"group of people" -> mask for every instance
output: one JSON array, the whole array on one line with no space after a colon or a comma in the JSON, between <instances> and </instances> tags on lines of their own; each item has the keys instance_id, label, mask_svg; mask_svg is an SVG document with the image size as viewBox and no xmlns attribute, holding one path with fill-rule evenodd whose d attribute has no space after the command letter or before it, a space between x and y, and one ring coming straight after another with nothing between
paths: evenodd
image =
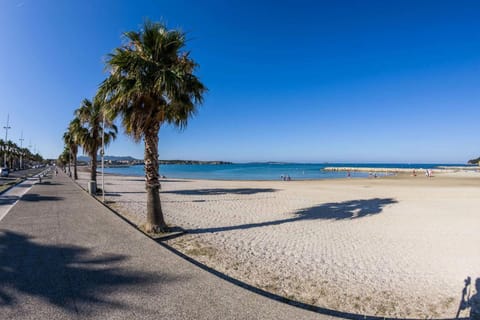
<instances>
[{"instance_id":1,"label":"group of people","mask_svg":"<svg viewBox=\"0 0 480 320\"><path fill-rule=\"evenodd\" d=\"M280 176L281 180L286 181L291 181L291 177L287 174L288 175L282 175Z\"/></svg>"},{"instance_id":2,"label":"group of people","mask_svg":"<svg viewBox=\"0 0 480 320\"><path fill-rule=\"evenodd\" d=\"M428 177L433 177L433 170L431 169L426 169L425 172L425 176ZM415 169L413 169L413 176L416 176L417 174Z\"/></svg>"}]
</instances>

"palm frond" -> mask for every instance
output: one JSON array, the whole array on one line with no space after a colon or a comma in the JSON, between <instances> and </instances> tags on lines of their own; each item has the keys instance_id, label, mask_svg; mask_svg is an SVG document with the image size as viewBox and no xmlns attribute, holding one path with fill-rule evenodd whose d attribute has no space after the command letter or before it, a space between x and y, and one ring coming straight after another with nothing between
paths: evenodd
<instances>
[{"instance_id":1,"label":"palm frond","mask_svg":"<svg viewBox=\"0 0 480 320\"><path fill-rule=\"evenodd\" d=\"M186 40L184 32L176 30L168 30L164 24L151 22L146 20L140 32L131 31L124 34L125 43L108 56L107 61L110 76L102 82L99 88L99 93L106 103L106 111L109 117L121 116L126 133L138 141L154 128L160 127L162 123L166 122L182 128L186 126L189 118L196 113L197 106L203 103L203 96L207 89L194 74L195 70L198 66L190 57L189 52L183 50Z\"/></svg>"}]
</instances>

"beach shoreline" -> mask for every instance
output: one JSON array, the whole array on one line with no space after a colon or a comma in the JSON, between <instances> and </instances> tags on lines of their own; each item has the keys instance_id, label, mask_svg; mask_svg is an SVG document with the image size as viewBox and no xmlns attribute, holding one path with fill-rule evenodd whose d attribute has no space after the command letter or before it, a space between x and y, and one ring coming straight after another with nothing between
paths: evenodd
<instances>
[{"instance_id":1,"label":"beach shoreline","mask_svg":"<svg viewBox=\"0 0 480 320\"><path fill-rule=\"evenodd\" d=\"M473 172L439 173L430 178L420 174L415 177L408 173L378 178L353 178L293 181L260 181L173 179L162 179L161 200L167 223L181 227L187 231L187 235L167 241L168 245L218 271L246 283L281 296L317 306L353 313L393 317L451 317L455 314L464 277L480 277L480 258L475 244L480 242L480 237L475 227L480 219L476 211L480 204L477 194L480 189L480 174ZM146 203L144 177L108 175L105 179L106 199L110 206L138 226L145 221ZM81 172L79 184L85 186L89 178L88 172Z\"/></svg>"}]
</instances>

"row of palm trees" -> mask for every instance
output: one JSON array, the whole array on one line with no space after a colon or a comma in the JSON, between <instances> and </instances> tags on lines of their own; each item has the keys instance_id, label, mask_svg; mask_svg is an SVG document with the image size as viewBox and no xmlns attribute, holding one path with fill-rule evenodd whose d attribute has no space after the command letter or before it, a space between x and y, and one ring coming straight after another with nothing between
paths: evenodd
<instances>
[{"instance_id":1,"label":"row of palm trees","mask_svg":"<svg viewBox=\"0 0 480 320\"><path fill-rule=\"evenodd\" d=\"M26 167L27 163L34 162L42 162L43 158L37 153L37 154L32 153L28 148L23 148L19 146L15 143L10 140L5 141L0 138L0 167L5 166L4 161L6 158L6 167L12 169L24 169L21 167Z\"/></svg>"},{"instance_id":2,"label":"row of palm trees","mask_svg":"<svg viewBox=\"0 0 480 320\"><path fill-rule=\"evenodd\" d=\"M164 24L146 21L140 31L133 31L124 33L125 41L109 55L105 65L111 74L101 84L96 95L92 101L85 99L77 110L64 135L65 149L60 158L65 160L67 156L75 162L79 145L91 158L91 180L96 182L96 157L102 141L102 125L107 129L104 136L106 146L116 138L117 128L113 123L116 118L120 118L125 133L133 138L137 143L143 140L145 148L144 155L146 192L147 198L147 220L144 226L147 232L165 232L168 228L164 219L160 199L159 165L158 148L160 127L164 124L170 124L182 129L186 127L189 118L195 114L197 106L203 103L203 95L207 90L194 73L198 66L190 57L189 52L184 50L186 41L185 34L177 30L168 30ZM76 166L74 162L74 178L77 179Z\"/></svg>"},{"instance_id":3,"label":"row of palm trees","mask_svg":"<svg viewBox=\"0 0 480 320\"><path fill-rule=\"evenodd\" d=\"M65 163L73 162L74 173L73 178L78 180L77 165L77 161L78 147L81 146L85 152L91 157L91 181L96 181L97 157L97 153L102 144L103 123L105 120L105 126L108 130L104 136L104 143L107 145L116 138L117 128L112 121L104 117L105 104L102 105L97 97L93 102L87 99L83 100L81 105L74 113L75 117L69 124L67 131L63 134L63 139L65 146L64 152L59 158L60 162Z\"/></svg>"}]
</instances>

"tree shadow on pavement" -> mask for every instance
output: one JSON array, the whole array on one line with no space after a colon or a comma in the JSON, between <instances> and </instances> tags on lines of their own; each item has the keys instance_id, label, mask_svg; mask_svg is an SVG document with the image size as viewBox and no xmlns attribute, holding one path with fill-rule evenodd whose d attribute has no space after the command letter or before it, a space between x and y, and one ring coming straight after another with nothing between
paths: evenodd
<instances>
[{"instance_id":1,"label":"tree shadow on pavement","mask_svg":"<svg viewBox=\"0 0 480 320\"><path fill-rule=\"evenodd\" d=\"M55 182L47 180L48 181L42 181L42 183L40 184L45 185L64 185L61 183Z\"/></svg>"},{"instance_id":2,"label":"tree shadow on pavement","mask_svg":"<svg viewBox=\"0 0 480 320\"><path fill-rule=\"evenodd\" d=\"M100 256L92 254L89 249L76 246L68 246L41 244L33 241L26 235L14 232L0 230L0 306L15 306L24 303L25 294L34 297L61 308L70 313L88 313L97 305L104 307L122 308L126 309L131 307L118 301L114 297L136 290L145 291L145 286L155 285L160 282L167 283L176 279L161 273L150 273L140 270L127 270L121 266L129 258L123 255L105 254ZM85 308L78 308L84 304Z\"/></svg>"},{"instance_id":3,"label":"tree shadow on pavement","mask_svg":"<svg viewBox=\"0 0 480 320\"><path fill-rule=\"evenodd\" d=\"M239 230L262 227L271 226L305 220L349 220L361 218L381 213L386 205L394 204L398 202L391 198L374 198L372 199L363 199L332 203L327 203L307 208L301 209L294 213L292 217L286 219L247 224L232 226L206 228L187 230L188 233L195 233L193 234L219 232L235 230Z\"/></svg>"},{"instance_id":4,"label":"tree shadow on pavement","mask_svg":"<svg viewBox=\"0 0 480 320\"><path fill-rule=\"evenodd\" d=\"M246 195L250 195L259 193L276 192L276 189L268 188L239 188L235 189L221 188L215 188L211 189L202 189L182 190L164 191L161 193L167 193L185 195L223 195L227 194Z\"/></svg>"},{"instance_id":5,"label":"tree shadow on pavement","mask_svg":"<svg viewBox=\"0 0 480 320\"><path fill-rule=\"evenodd\" d=\"M27 193L20 198L22 202L23 201L28 201L32 202L43 201L59 201L64 199L63 197L51 196L45 196L33 193Z\"/></svg>"},{"instance_id":6,"label":"tree shadow on pavement","mask_svg":"<svg viewBox=\"0 0 480 320\"><path fill-rule=\"evenodd\" d=\"M5 195L7 196L1 196L0 194L0 206L3 205L10 205L15 203L19 198L18 196L11 196Z\"/></svg>"}]
</instances>

